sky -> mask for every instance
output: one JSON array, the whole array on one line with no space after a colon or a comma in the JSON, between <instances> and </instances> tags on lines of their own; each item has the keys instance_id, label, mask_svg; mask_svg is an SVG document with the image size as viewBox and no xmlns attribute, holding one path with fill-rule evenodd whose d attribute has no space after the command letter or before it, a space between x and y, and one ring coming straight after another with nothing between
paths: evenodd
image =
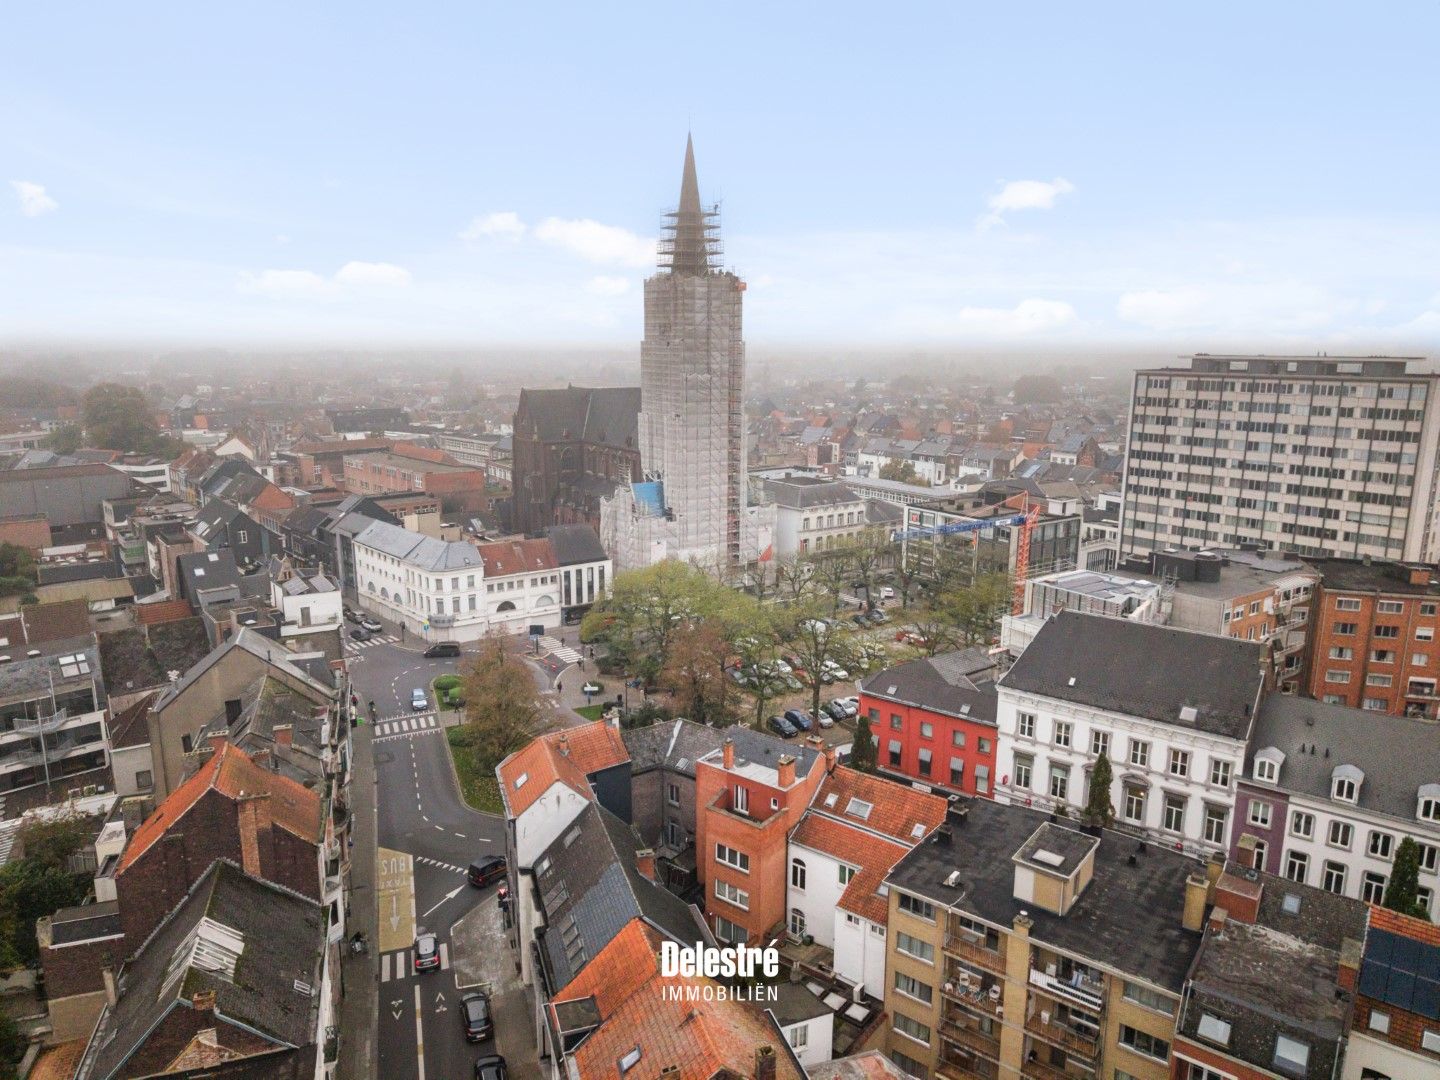
<instances>
[{"instance_id":1,"label":"sky","mask_svg":"<svg viewBox=\"0 0 1440 1080\"><path fill-rule=\"evenodd\" d=\"M412 4L18 4L7 7L0 30L0 344L83 341L233 344L627 344L643 336L642 293L663 212L677 201L686 131L693 134L703 198L721 204L726 263L746 279L746 338L753 345L967 346L1440 352L1440 64L1440 4L1110 4L487 4Z\"/></svg>"}]
</instances>

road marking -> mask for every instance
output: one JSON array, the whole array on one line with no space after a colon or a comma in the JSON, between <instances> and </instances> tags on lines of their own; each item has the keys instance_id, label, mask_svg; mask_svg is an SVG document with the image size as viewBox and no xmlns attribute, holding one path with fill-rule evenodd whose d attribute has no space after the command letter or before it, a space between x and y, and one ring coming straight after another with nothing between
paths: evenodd
<instances>
[{"instance_id":1,"label":"road marking","mask_svg":"<svg viewBox=\"0 0 1440 1080\"><path fill-rule=\"evenodd\" d=\"M418 1080L425 1080L424 1040L422 1017L421 986L417 983L415 987L415 1019L417 1046L417 1058Z\"/></svg>"},{"instance_id":2,"label":"road marking","mask_svg":"<svg viewBox=\"0 0 1440 1080\"><path fill-rule=\"evenodd\" d=\"M441 971L449 970L450 965L448 953L448 942L441 942L439 947L441 960ZM458 889L455 891L458 893ZM451 895L455 895L453 892Z\"/></svg>"},{"instance_id":3,"label":"road marking","mask_svg":"<svg viewBox=\"0 0 1440 1080\"><path fill-rule=\"evenodd\" d=\"M459 838L464 839L468 838L463 833L455 832L454 835Z\"/></svg>"},{"instance_id":4,"label":"road marking","mask_svg":"<svg viewBox=\"0 0 1440 1080\"><path fill-rule=\"evenodd\" d=\"M443 905L458 895L466 886L462 884L446 895L425 912L421 917L426 918ZM441 947L442 963L442 968L445 964L445 950L446 946L442 943Z\"/></svg>"},{"instance_id":5,"label":"road marking","mask_svg":"<svg viewBox=\"0 0 1440 1080\"><path fill-rule=\"evenodd\" d=\"M443 825L437 824L433 824L434 828L440 831L444 831ZM428 821L428 817L426 820Z\"/></svg>"},{"instance_id":6,"label":"road marking","mask_svg":"<svg viewBox=\"0 0 1440 1080\"><path fill-rule=\"evenodd\" d=\"M391 1011L393 1019L398 1021L401 1015L403 1008L403 999L395 999L390 1002Z\"/></svg>"},{"instance_id":7,"label":"road marking","mask_svg":"<svg viewBox=\"0 0 1440 1080\"><path fill-rule=\"evenodd\" d=\"M379 916L380 952L387 953L406 948L413 943L415 931L413 865L413 857L408 854L380 847L378 852L379 876L376 884Z\"/></svg>"}]
</instances>

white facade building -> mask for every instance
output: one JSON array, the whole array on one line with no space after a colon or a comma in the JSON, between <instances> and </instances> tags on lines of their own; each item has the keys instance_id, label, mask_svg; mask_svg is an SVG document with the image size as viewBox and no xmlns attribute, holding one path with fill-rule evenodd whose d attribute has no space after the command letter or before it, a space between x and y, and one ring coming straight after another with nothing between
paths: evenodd
<instances>
[{"instance_id":1,"label":"white facade building","mask_svg":"<svg viewBox=\"0 0 1440 1080\"><path fill-rule=\"evenodd\" d=\"M826 550L860 535L867 525L865 500L846 484L810 476L771 478L764 485L765 495L775 504L774 553L779 558L803 557Z\"/></svg>"},{"instance_id":2,"label":"white facade building","mask_svg":"<svg viewBox=\"0 0 1440 1080\"><path fill-rule=\"evenodd\" d=\"M1112 617L1063 611L1047 622L998 685L997 800L1055 809L1079 818L1087 804L1091 771L1102 752L1113 769L1110 799L1116 826L1198 854L1227 850L1236 803L1236 781L1244 767L1246 743L1263 687L1262 648L1257 644Z\"/></svg>"}]
</instances>

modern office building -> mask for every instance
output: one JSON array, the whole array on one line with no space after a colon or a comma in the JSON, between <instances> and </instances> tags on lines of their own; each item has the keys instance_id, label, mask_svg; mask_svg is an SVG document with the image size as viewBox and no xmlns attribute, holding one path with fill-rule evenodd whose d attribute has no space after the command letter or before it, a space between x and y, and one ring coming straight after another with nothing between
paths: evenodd
<instances>
[{"instance_id":1,"label":"modern office building","mask_svg":"<svg viewBox=\"0 0 1440 1080\"><path fill-rule=\"evenodd\" d=\"M1436 464L1440 411L1435 404L1437 376L1408 369L1420 358L1297 356L1229 356L1199 354L1189 358L1189 366L1136 371L1126 459L1120 554L1176 547L1237 547L1245 543L1319 556L1436 562Z\"/></svg>"},{"instance_id":2,"label":"modern office building","mask_svg":"<svg viewBox=\"0 0 1440 1080\"><path fill-rule=\"evenodd\" d=\"M735 274L721 269L718 209L701 205L692 143L687 144L679 207L671 214L659 247L659 272L645 282L645 333L641 353L641 408L638 425L642 481L625 485L601 505L602 538L620 570L648 565L666 558L689 559L716 569L753 562L771 545L774 511L748 506L743 396L745 368L741 305L746 284Z\"/></svg>"}]
</instances>

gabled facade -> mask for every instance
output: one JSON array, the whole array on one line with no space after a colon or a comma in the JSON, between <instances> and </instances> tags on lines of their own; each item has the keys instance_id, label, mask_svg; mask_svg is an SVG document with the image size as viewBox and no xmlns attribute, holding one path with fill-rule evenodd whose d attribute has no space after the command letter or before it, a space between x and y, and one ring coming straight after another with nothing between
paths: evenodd
<instances>
[{"instance_id":1,"label":"gabled facade","mask_svg":"<svg viewBox=\"0 0 1440 1080\"><path fill-rule=\"evenodd\" d=\"M1371 906L1361 961L1342 1080L1400 1080L1405 1077L1440 1075L1440 930L1433 923Z\"/></svg>"}]
</instances>

